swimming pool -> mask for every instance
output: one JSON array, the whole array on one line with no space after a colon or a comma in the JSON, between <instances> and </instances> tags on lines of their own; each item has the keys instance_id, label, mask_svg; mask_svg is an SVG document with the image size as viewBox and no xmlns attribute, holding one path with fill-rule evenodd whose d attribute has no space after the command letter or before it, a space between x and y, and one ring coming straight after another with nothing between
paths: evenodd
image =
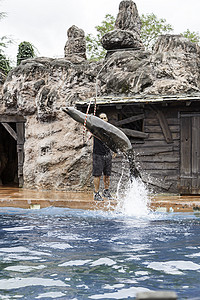
<instances>
[{"instance_id":1,"label":"swimming pool","mask_svg":"<svg viewBox=\"0 0 200 300\"><path fill-rule=\"evenodd\" d=\"M200 216L196 214L186 214L149 212L130 214L130 207L128 207L129 213L93 211L65 209L53 207L39 210L29 210L10 208L0 208L0 262L1 266L0 281L0 299L79 299L135 299L136 293L141 291L170 290L175 291L178 295L178 299L199 299L200 289Z\"/></svg>"}]
</instances>

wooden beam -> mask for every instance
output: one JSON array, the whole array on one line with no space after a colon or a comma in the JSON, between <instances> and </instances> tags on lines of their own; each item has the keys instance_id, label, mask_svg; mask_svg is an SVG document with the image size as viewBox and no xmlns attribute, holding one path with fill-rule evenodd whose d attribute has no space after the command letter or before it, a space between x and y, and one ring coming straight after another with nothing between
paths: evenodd
<instances>
[{"instance_id":1,"label":"wooden beam","mask_svg":"<svg viewBox=\"0 0 200 300\"><path fill-rule=\"evenodd\" d=\"M161 128L164 136L167 143L173 143L172 133L171 133L167 120L165 116L161 110L157 110L157 112L156 112L160 125Z\"/></svg>"},{"instance_id":2,"label":"wooden beam","mask_svg":"<svg viewBox=\"0 0 200 300\"><path fill-rule=\"evenodd\" d=\"M24 144L24 140L25 132L24 134L25 130L24 127L25 127L24 123L16 123L17 139L17 143L20 144Z\"/></svg>"},{"instance_id":3,"label":"wooden beam","mask_svg":"<svg viewBox=\"0 0 200 300\"><path fill-rule=\"evenodd\" d=\"M147 133L146 133L139 131L134 130L125 128L120 128L120 130L122 130L126 135L136 138L148 138L149 134Z\"/></svg>"},{"instance_id":4,"label":"wooden beam","mask_svg":"<svg viewBox=\"0 0 200 300\"><path fill-rule=\"evenodd\" d=\"M1 122L6 123L10 123L14 122L15 123L19 122L20 124L20 122L25 123L26 120L21 116L12 116L0 115L0 122L3 123Z\"/></svg>"},{"instance_id":5,"label":"wooden beam","mask_svg":"<svg viewBox=\"0 0 200 300\"><path fill-rule=\"evenodd\" d=\"M173 150L173 146L168 146L164 145L166 146L149 147L144 147L137 149L134 150L137 152L137 155L142 156L154 156L154 155L168 152L172 152Z\"/></svg>"},{"instance_id":6,"label":"wooden beam","mask_svg":"<svg viewBox=\"0 0 200 300\"><path fill-rule=\"evenodd\" d=\"M17 141L17 135L13 128L7 123L1 122L1 123L4 127L15 140Z\"/></svg>"},{"instance_id":7,"label":"wooden beam","mask_svg":"<svg viewBox=\"0 0 200 300\"><path fill-rule=\"evenodd\" d=\"M144 119L145 115L144 117L144 114L139 114L141 115L137 115L121 120L116 122L116 126L120 126L126 124L139 120Z\"/></svg>"}]
</instances>

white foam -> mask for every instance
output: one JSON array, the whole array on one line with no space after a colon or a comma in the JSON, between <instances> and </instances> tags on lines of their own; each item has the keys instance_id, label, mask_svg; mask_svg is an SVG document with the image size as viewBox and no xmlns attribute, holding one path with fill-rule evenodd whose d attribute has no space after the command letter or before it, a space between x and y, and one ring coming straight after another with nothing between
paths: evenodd
<instances>
[{"instance_id":1,"label":"white foam","mask_svg":"<svg viewBox=\"0 0 200 300\"><path fill-rule=\"evenodd\" d=\"M103 265L112 266L116 264L116 262L111 259L107 258L101 258L97 260L90 264L93 266Z\"/></svg>"},{"instance_id":2,"label":"white foam","mask_svg":"<svg viewBox=\"0 0 200 300\"><path fill-rule=\"evenodd\" d=\"M126 273L126 270L122 267L121 266L119 270L118 268L118 272L121 273Z\"/></svg>"},{"instance_id":3,"label":"white foam","mask_svg":"<svg viewBox=\"0 0 200 300\"><path fill-rule=\"evenodd\" d=\"M200 252L198 253L191 254L189 255L184 255L187 257L191 258L200 257Z\"/></svg>"},{"instance_id":4,"label":"white foam","mask_svg":"<svg viewBox=\"0 0 200 300\"><path fill-rule=\"evenodd\" d=\"M46 266L45 265L33 266L22 266L18 265L20 266L10 266L5 268L5 270L9 271L20 272L30 272L36 270L40 270L46 268Z\"/></svg>"},{"instance_id":5,"label":"white foam","mask_svg":"<svg viewBox=\"0 0 200 300\"><path fill-rule=\"evenodd\" d=\"M76 286L79 288L89 289L89 287L87 285L81 284Z\"/></svg>"},{"instance_id":6,"label":"white foam","mask_svg":"<svg viewBox=\"0 0 200 300\"><path fill-rule=\"evenodd\" d=\"M35 227L33 226L26 226L22 227L18 227L8 228L3 228L4 231L12 231L10 232L17 231L28 231L33 229Z\"/></svg>"},{"instance_id":7,"label":"white foam","mask_svg":"<svg viewBox=\"0 0 200 300\"><path fill-rule=\"evenodd\" d=\"M121 281L124 283L132 284L132 285L137 283L138 282L134 279L126 279Z\"/></svg>"},{"instance_id":8,"label":"white foam","mask_svg":"<svg viewBox=\"0 0 200 300\"><path fill-rule=\"evenodd\" d=\"M3 260L4 262L9 261L22 261L22 260L26 261L30 260L30 261L34 260L38 260L41 258L37 256L31 256L25 255L27 256L21 255L9 254L5 257L4 258Z\"/></svg>"},{"instance_id":9,"label":"white foam","mask_svg":"<svg viewBox=\"0 0 200 300\"><path fill-rule=\"evenodd\" d=\"M70 235L66 235L62 236L64 235L60 235L56 236L60 239L65 240L81 240L82 238L77 234L68 234Z\"/></svg>"},{"instance_id":10,"label":"white foam","mask_svg":"<svg viewBox=\"0 0 200 300\"><path fill-rule=\"evenodd\" d=\"M124 286L124 284L117 284L111 285L107 284L103 286L104 289L108 289L112 290L118 288L123 288Z\"/></svg>"},{"instance_id":11,"label":"white foam","mask_svg":"<svg viewBox=\"0 0 200 300\"><path fill-rule=\"evenodd\" d=\"M17 277L15 278L5 279L1 279L0 282L0 289L4 290L8 290L26 287L31 286L43 286L47 287L52 286L61 286L65 287L66 285L65 283L60 280L47 279L34 277L28 278L21 278Z\"/></svg>"},{"instance_id":12,"label":"white foam","mask_svg":"<svg viewBox=\"0 0 200 300\"><path fill-rule=\"evenodd\" d=\"M163 271L168 274L179 275L185 274L181 271L188 270L198 270L200 269L200 265L197 264L192 262L193 261L169 261L167 262L152 262L148 264L148 268L151 268L158 271Z\"/></svg>"},{"instance_id":13,"label":"white foam","mask_svg":"<svg viewBox=\"0 0 200 300\"><path fill-rule=\"evenodd\" d=\"M13 247L9 248L0 248L0 252L13 253L18 253L29 252L30 250L25 247Z\"/></svg>"},{"instance_id":14,"label":"white foam","mask_svg":"<svg viewBox=\"0 0 200 300\"><path fill-rule=\"evenodd\" d=\"M50 293L46 293L40 294L40 295L36 297L36 299L47 298L52 298L56 299L67 295L61 292L48 292Z\"/></svg>"},{"instance_id":15,"label":"white foam","mask_svg":"<svg viewBox=\"0 0 200 300\"><path fill-rule=\"evenodd\" d=\"M148 275L150 274L146 271L136 271L135 274L137 276L143 276Z\"/></svg>"},{"instance_id":16,"label":"white foam","mask_svg":"<svg viewBox=\"0 0 200 300\"><path fill-rule=\"evenodd\" d=\"M118 204L116 210L117 211L127 216L134 216L138 217L143 216L147 216L150 212L149 206L150 200L148 196L148 191L145 185L140 179L136 179L134 178L129 188L126 193L125 197L119 200L118 199Z\"/></svg>"},{"instance_id":17,"label":"white foam","mask_svg":"<svg viewBox=\"0 0 200 300\"><path fill-rule=\"evenodd\" d=\"M20 246L18 247L2 248L0 248L0 252L13 253L29 253L33 255L46 255L50 256L52 254L45 252L33 251L25 247Z\"/></svg>"},{"instance_id":18,"label":"white foam","mask_svg":"<svg viewBox=\"0 0 200 300\"><path fill-rule=\"evenodd\" d=\"M70 244L66 243L59 243L53 242L51 243L46 243L39 245L42 247L46 247L56 249L66 249L73 248Z\"/></svg>"},{"instance_id":19,"label":"white foam","mask_svg":"<svg viewBox=\"0 0 200 300\"><path fill-rule=\"evenodd\" d=\"M90 260L76 260L72 261L69 261L62 264L57 265L61 267L70 266L81 266L86 264L92 261Z\"/></svg>"},{"instance_id":20,"label":"white foam","mask_svg":"<svg viewBox=\"0 0 200 300\"><path fill-rule=\"evenodd\" d=\"M9 295L8 296L2 295L0 293L0 299L3 300L10 300L11 299ZM24 295L14 295L13 294L12 299L15 299L24 298Z\"/></svg>"},{"instance_id":21,"label":"white foam","mask_svg":"<svg viewBox=\"0 0 200 300\"><path fill-rule=\"evenodd\" d=\"M116 292L111 293L107 293L96 295L89 296L89 298L94 299L124 299L130 297L135 297L137 292L146 292L150 291L149 289L141 287L131 287L127 289L122 289Z\"/></svg>"}]
</instances>

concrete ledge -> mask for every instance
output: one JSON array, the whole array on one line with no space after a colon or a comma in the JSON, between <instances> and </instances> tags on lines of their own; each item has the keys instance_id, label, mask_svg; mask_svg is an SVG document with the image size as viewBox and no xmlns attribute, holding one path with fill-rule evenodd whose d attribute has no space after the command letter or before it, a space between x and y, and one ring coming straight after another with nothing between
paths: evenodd
<instances>
[{"instance_id":1,"label":"concrete ledge","mask_svg":"<svg viewBox=\"0 0 200 300\"><path fill-rule=\"evenodd\" d=\"M35 209L44 208L52 206L57 207L62 207L75 209L98 210L114 210L117 204L117 200L93 201L93 192L81 192L75 191L71 192L57 191L44 191L30 190L18 188L0 187L0 207L15 207L29 209ZM150 196L151 199L150 208L155 211L162 212L200 212L200 196L184 196L172 195L154 195Z\"/></svg>"},{"instance_id":2,"label":"concrete ledge","mask_svg":"<svg viewBox=\"0 0 200 300\"><path fill-rule=\"evenodd\" d=\"M136 300L176 300L177 298L177 296L175 292L167 291L157 291L153 292L145 292L137 293L136 296Z\"/></svg>"}]
</instances>

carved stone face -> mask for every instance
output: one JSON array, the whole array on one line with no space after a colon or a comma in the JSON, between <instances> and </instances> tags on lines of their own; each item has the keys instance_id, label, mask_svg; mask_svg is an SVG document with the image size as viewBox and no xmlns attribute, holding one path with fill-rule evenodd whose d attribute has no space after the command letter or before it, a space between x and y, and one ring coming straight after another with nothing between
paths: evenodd
<instances>
[{"instance_id":1,"label":"carved stone face","mask_svg":"<svg viewBox=\"0 0 200 300\"><path fill-rule=\"evenodd\" d=\"M108 119L106 114L105 113L101 113L99 116L99 118L106 122L108 122Z\"/></svg>"}]
</instances>

